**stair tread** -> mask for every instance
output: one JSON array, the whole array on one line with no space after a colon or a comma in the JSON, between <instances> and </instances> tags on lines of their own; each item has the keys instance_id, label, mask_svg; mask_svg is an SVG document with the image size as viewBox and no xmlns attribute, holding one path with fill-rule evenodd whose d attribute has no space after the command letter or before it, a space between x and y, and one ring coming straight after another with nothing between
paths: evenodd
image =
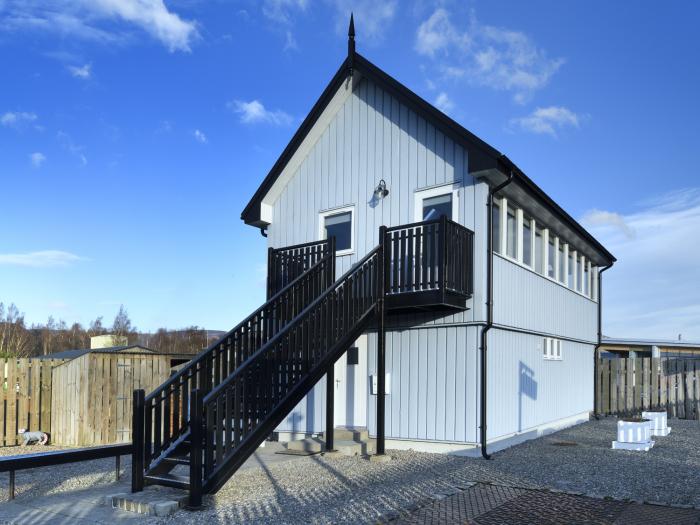
<instances>
[{"instance_id":1,"label":"stair tread","mask_svg":"<svg viewBox=\"0 0 700 525\"><path fill-rule=\"evenodd\" d=\"M181 465L189 465L190 461L189 457L167 457L162 461L170 463L175 463Z\"/></svg>"},{"instance_id":2,"label":"stair tread","mask_svg":"<svg viewBox=\"0 0 700 525\"><path fill-rule=\"evenodd\" d=\"M179 488L185 489L189 488L189 477L172 474L160 474L156 475L147 475L143 478L150 483L164 485Z\"/></svg>"}]
</instances>

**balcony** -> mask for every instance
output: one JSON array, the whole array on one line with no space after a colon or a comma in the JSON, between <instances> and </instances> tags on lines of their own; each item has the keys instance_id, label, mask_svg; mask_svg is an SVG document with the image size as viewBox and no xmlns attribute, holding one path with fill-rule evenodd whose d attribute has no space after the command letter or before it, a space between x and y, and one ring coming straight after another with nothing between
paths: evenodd
<instances>
[{"instance_id":1,"label":"balcony","mask_svg":"<svg viewBox=\"0 0 700 525\"><path fill-rule=\"evenodd\" d=\"M443 216L441 219L388 228L384 232L384 244L387 252L386 263L387 286L386 305L389 310L396 312L422 310L466 310L467 300L473 295L473 232Z\"/></svg>"},{"instance_id":2,"label":"balcony","mask_svg":"<svg viewBox=\"0 0 700 525\"><path fill-rule=\"evenodd\" d=\"M384 246L385 304L390 313L445 310L465 310L473 292L473 232L445 217L441 219L381 229L380 239ZM334 251L334 239L268 250L268 298L313 266L328 253ZM335 278L330 275L325 286L330 285Z\"/></svg>"}]
</instances>

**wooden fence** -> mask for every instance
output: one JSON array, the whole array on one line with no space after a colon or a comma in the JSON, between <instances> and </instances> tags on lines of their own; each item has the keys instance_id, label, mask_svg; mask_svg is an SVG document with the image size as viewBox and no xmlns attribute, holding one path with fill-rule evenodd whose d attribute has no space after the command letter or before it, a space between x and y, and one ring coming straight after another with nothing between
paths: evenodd
<instances>
[{"instance_id":1,"label":"wooden fence","mask_svg":"<svg viewBox=\"0 0 700 525\"><path fill-rule=\"evenodd\" d=\"M700 360L644 358L599 359L598 375L596 379L597 397L596 411L600 414L610 414L629 415L648 409L666 408L669 416L684 419L700 419Z\"/></svg>"},{"instance_id":2,"label":"wooden fence","mask_svg":"<svg viewBox=\"0 0 700 525\"><path fill-rule=\"evenodd\" d=\"M50 426L51 400L51 376L52 368L64 362L64 360L44 360L21 358L0 358L0 446L10 446L19 444L18 430L24 428L34 430L48 430Z\"/></svg>"},{"instance_id":3,"label":"wooden fence","mask_svg":"<svg viewBox=\"0 0 700 525\"><path fill-rule=\"evenodd\" d=\"M51 414L52 439L57 444L69 446L91 446L131 442L133 389L144 389L148 394L170 377L172 355L136 353L105 353L93 352L77 358L54 369L53 374L53 400Z\"/></svg>"}]
</instances>

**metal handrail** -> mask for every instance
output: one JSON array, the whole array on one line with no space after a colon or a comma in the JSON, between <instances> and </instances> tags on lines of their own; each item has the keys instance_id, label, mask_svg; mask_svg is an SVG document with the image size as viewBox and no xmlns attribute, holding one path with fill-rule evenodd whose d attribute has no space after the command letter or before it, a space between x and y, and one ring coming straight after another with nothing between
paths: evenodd
<instances>
[{"instance_id":1,"label":"metal handrail","mask_svg":"<svg viewBox=\"0 0 700 525\"><path fill-rule=\"evenodd\" d=\"M145 401L147 402L151 401L181 378L188 373L207 357L211 353L224 341L249 322L257 315L264 310L304 279L309 273L331 258L334 254L329 253L318 261L305 272L296 278L268 300L260 307L215 342L211 344L196 357L156 389L146 396Z\"/></svg>"},{"instance_id":2,"label":"metal handrail","mask_svg":"<svg viewBox=\"0 0 700 525\"><path fill-rule=\"evenodd\" d=\"M346 279L373 256L378 253L381 248L377 246L356 263L331 286L305 308L289 323L284 328L278 332L259 349L237 367L235 371L231 374L222 382L205 395L203 399L204 406L221 391L224 389L271 346L277 343L279 339L283 337L293 328L305 319L306 315L338 288L345 283Z\"/></svg>"}]
</instances>

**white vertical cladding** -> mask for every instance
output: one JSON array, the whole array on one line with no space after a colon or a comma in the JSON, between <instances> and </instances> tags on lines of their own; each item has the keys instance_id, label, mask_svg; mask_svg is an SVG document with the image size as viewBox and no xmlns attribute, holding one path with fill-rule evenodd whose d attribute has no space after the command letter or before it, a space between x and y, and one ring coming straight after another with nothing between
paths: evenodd
<instances>
[{"instance_id":1,"label":"white vertical cladding","mask_svg":"<svg viewBox=\"0 0 700 525\"><path fill-rule=\"evenodd\" d=\"M488 381L488 414L487 427L489 440L529 431L538 426L592 410L593 406L593 345L562 341L562 360L544 360L542 350L543 338L535 335L516 333L493 329L489 334Z\"/></svg>"},{"instance_id":2,"label":"white vertical cladding","mask_svg":"<svg viewBox=\"0 0 700 525\"><path fill-rule=\"evenodd\" d=\"M597 337L597 303L573 291L534 272L496 255L494 259L494 320L496 324L558 336L581 340L595 344Z\"/></svg>"},{"instance_id":3,"label":"white vertical cladding","mask_svg":"<svg viewBox=\"0 0 700 525\"><path fill-rule=\"evenodd\" d=\"M364 79L358 85L317 141L274 203L272 209L273 222L268 229L268 242L270 247L279 247L317 240L319 228L319 211L355 204L355 253L337 258L337 275L344 273L378 243L378 232L381 225L392 226L409 223L422 219L414 216L414 192L432 186L454 183L458 192L459 222L475 232L475 292L468 311L447 316L424 314L404 318L405 324L427 326L483 319L485 228L486 183L476 183L468 173L467 152L431 124L370 81ZM323 379L276 430L281 431L320 432L324 430L325 384ZM372 199L374 190L380 179L384 179L390 192L387 197L376 202ZM420 354L431 351L428 346L436 344L425 333ZM468 385L463 383L463 389L475 389L475 380ZM416 332L411 332L411 345L416 344ZM375 351L375 338L370 340L370 351ZM437 329L432 329L430 337L437 337ZM469 427L472 434L476 423L472 422Z\"/></svg>"},{"instance_id":4,"label":"white vertical cladding","mask_svg":"<svg viewBox=\"0 0 700 525\"><path fill-rule=\"evenodd\" d=\"M478 328L463 326L411 329L387 332L386 372L390 375L390 390L386 398L386 438L401 439L474 443L477 439L477 409L478 371L477 350ZM371 332L368 341L368 374L376 374L376 353L377 333ZM370 434L376 435L376 396L370 395L367 420Z\"/></svg>"},{"instance_id":5,"label":"white vertical cladding","mask_svg":"<svg viewBox=\"0 0 700 525\"><path fill-rule=\"evenodd\" d=\"M417 189L444 184L456 183L459 194L459 222L474 230L474 179L467 174L467 152L461 145L456 144L424 119L374 84L364 78L358 85L312 148L273 205L273 221L268 230L268 242L273 248L317 240L319 211L352 204L356 206L356 253L338 258L338 273L345 271L378 243L378 230L381 225L393 226L410 223L421 219L414 216L414 193ZM380 179L384 179L391 193L380 201L373 201L373 192Z\"/></svg>"}]
</instances>

